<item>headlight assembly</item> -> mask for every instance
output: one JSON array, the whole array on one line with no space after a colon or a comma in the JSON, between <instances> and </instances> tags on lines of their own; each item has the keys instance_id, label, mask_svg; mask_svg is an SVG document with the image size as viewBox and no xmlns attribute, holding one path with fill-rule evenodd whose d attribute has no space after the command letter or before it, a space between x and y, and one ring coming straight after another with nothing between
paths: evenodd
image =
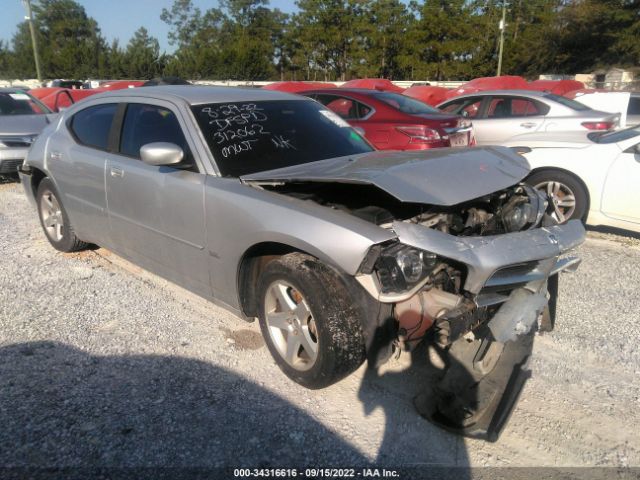
<instances>
[{"instance_id":1,"label":"headlight assembly","mask_svg":"<svg viewBox=\"0 0 640 480\"><path fill-rule=\"evenodd\" d=\"M381 253L376 263L376 269L381 288L383 293L404 291L413 287L425 279L437 265L438 259L435 254L417 249L401 244L397 244L388 248Z\"/></svg>"}]
</instances>

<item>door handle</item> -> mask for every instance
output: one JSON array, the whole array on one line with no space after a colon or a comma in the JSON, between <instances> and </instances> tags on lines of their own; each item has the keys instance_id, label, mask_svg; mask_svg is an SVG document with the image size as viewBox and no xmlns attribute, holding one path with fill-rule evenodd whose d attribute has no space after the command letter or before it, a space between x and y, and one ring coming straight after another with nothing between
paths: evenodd
<instances>
[{"instance_id":1,"label":"door handle","mask_svg":"<svg viewBox=\"0 0 640 480\"><path fill-rule=\"evenodd\" d=\"M525 128L531 128L537 125L533 122L524 122L526 123L522 123L519 125Z\"/></svg>"},{"instance_id":2,"label":"door handle","mask_svg":"<svg viewBox=\"0 0 640 480\"><path fill-rule=\"evenodd\" d=\"M53 160L61 160L63 156L61 152L57 151L52 151L50 154L50 159Z\"/></svg>"},{"instance_id":3,"label":"door handle","mask_svg":"<svg viewBox=\"0 0 640 480\"><path fill-rule=\"evenodd\" d=\"M110 172L111 176L114 177L123 177L124 173L125 172L121 169L116 167L111 167Z\"/></svg>"}]
</instances>

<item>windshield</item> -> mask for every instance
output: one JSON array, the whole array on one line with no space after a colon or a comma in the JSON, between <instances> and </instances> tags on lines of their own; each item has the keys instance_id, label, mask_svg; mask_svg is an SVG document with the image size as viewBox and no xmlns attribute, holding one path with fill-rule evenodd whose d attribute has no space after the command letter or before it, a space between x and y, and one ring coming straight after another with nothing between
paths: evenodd
<instances>
[{"instance_id":1,"label":"windshield","mask_svg":"<svg viewBox=\"0 0 640 480\"><path fill-rule=\"evenodd\" d=\"M52 112L43 104L35 98L24 92L0 92L0 115L4 116L13 115L22 115L45 114Z\"/></svg>"},{"instance_id":2,"label":"windshield","mask_svg":"<svg viewBox=\"0 0 640 480\"><path fill-rule=\"evenodd\" d=\"M577 101L561 96L553 94L547 94L543 97L554 101L561 104L574 110L579 111L591 110L591 108Z\"/></svg>"},{"instance_id":3,"label":"windshield","mask_svg":"<svg viewBox=\"0 0 640 480\"><path fill-rule=\"evenodd\" d=\"M373 151L372 147L341 118L315 101L307 100L287 100L281 101L243 102L222 104L193 105L192 109L222 175L234 177L331 158L358 154Z\"/></svg>"},{"instance_id":4,"label":"windshield","mask_svg":"<svg viewBox=\"0 0 640 480\"><path fill-rule=\"evenodd\" d=\"M374 94L374 98L384 102L404 113L412 115L429 114L442 114L442 112L422 102L400 94L385 92L382 92Z\"/></svg>"},{"instance_id":5,"label":"windshield","mask_svg":"<svg viewBox=\"0 0 640 480\"><path fill-rule=\"evenodd\" d=\"M594 132L588 135L589 139L596 143L603 144L608 144L615 143L630 139L640 135L640 124L623 130L620 130L607 133Z\"/></svg>"}]
</instances>

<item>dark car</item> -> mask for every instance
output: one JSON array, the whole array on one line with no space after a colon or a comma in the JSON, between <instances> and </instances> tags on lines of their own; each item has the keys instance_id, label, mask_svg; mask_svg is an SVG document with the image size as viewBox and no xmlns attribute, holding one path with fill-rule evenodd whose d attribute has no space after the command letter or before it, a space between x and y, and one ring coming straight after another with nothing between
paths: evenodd
<instances>
[{"instance_id":1,"label":"dark car","mask_svg":"<svg viewBox=\"0 0 640 480\"><path fill-rule=\"evenodd\" d=\"M378 150L421 150L440 147L464 147L476 144L471 122L460 116L444 113L418 100L394 92L360 89L340 89L307 90L301 94L314 99L331 109L350 124L358 129Z\"/></svg>"}]
</instances>

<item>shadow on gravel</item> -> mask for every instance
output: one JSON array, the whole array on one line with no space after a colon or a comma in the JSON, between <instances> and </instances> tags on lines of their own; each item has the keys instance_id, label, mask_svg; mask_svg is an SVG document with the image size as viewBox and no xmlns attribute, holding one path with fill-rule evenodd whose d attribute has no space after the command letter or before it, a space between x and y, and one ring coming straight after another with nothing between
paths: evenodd
<instances>
[{"instance_id":1,"label":"shadow on gravel","mask_svg":"<svg viewBox=\"0 0 640 480\"><path fill-rule=\"evenodd\" d=\"M383 440L375 463L379 465L391 465L401 467L417 467L421 470L426 471L432 468L440 475L447 473L446 467L461 467L454 471L456 479L463 480L470 478L469 461L465 446L464 440L461 436L450 433L430 423L419 414L414 405L415 399L422 396L442 378L442 371L431 363L426 346L421 344L411 352L411 365L402 371L387 371L380 374L375 369L367 368L358 394L367 415L379 407L383 410L385 418L385 427Z\"/></svg>"},{"instance_id":2,"label":"shadow on gravel","mask_svg":"<svg viewBox=\"0 0 640 480\"><path fill-rule=\"evenodd\" d=\"M640 233L613 227L597 226L586 226L586 229L589 231L601 233L606 234L610 234L638 239L640 239Z\"/></svg>"},{"instance_id":3,"label":"shadow on gravel","mask_svg":"<svg viewBox=\"0 0 640 480\"><path fill-rule=\"evenodd\" d=\"M34 342L0 347L0 467L124 467L141 466L200 467L252 467L355 466L370 463L358 451L308 415L269 391L231 372L197 360L165 356L91 356L76 349L56 342Z\"/></svg>"}]
</instances>

